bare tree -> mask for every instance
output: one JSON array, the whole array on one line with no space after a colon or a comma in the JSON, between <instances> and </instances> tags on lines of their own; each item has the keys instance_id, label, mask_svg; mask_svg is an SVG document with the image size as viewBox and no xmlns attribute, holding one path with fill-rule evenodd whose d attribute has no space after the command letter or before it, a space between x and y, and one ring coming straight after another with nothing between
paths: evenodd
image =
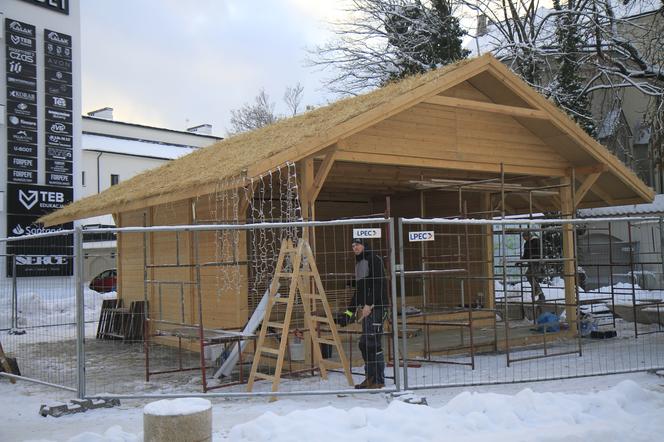
<instances>
[{"instance_id":1,"label":"bare tree","mask_svg":"<svg viewBox=\"0 0 664 442\"><path fill-rule=\"evenodd\" d=\"M664 99L664 8L660 0L561 0L562 9L549 9L550 3L538 0L458 0L476 16L485 17L488 24L485 34L477 36L478 49L491 52L509 66L533 87L560 104L585 98L593 103L593 114L597 120L600 138L608 116L613 115L622 108L624 100L636 96L643 104L642 117L652 130L653 139L663 139ZM579 80L578 97L558 97L562 90L559 86L560 63L561 59L574 60L572 68ZM570 47L561 43L559 31L561 21L575 29L578 42L570 55ZM664 170L664 158L656 142L651 144L652 159ZM631 160L630 146L616 146L617 154L629 164Z\"/></svg>"},{"instance_id":2,"label":"bare tree","mask_svg":"<svg viewBox=\"0 0 664 442\"><path fill-rule=\"evenodd\" d=\"M465 34L454 15L454 0L352 0L345 14L349 19L331 24L335 37L329 42L312 50L309 59L309 65L330 69L333 73L325 85L333 92L345 95L359 93L411 74L423 72L465 57L467 53L462 47L461 37Z\"/></svg>"},{"instance_id":3,"label":"bare tree","mask_svg":"<svg viewBox=\"0 0 664 442\"><path fill-rule=\"evenodd\" d=\"M246 103L238 109L231 110L231 118L230 120L231 128L228 132L230 136L239 133L253 130L273 123L277 121L278 117L274 112L275 103L271 102L269 96L262 88L255 98L253 103Z\"/></svg>"},{"instance_id":4,"label":"bare tree","mask_svg":"<svg viewBox=\"0 0 664 442\"><path fill-rule=\"evenodd\" d=\"M301 103L303 95L304 88L299 81L294 87L287 86L283 98L284 101L287 106L291 116L297 115L299 107Z\"/></svg>"},{"instance_id":5,"label":"bare tree","mask_svg":"<svg viewBox=\"0 0 664 442\"><path fill-rule=\"evenodd\" d=\"M227 130L229 136L257 129L274 123L285 116L275 113L275 103L271 101L269 96L262 87L252 103L246 103L238 109L231 110L231 120L230 118L231 129ZM284 102L288 108L289 116L295 116L298 112L302 101L304 88L299 82L294 86L287 86L283 96ZM310 106L305 107L308 111Z\"/></svg>"}]
</instances>

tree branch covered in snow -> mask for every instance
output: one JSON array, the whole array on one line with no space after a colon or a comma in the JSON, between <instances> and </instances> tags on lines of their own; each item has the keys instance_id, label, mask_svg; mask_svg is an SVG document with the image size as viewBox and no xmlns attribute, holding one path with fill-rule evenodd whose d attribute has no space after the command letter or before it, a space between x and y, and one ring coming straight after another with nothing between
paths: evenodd
<instances>
[{"instance_id":1,"label":"tree branch covered in snow","mask_svg":"<svg viewBox=\"0 0 664 442\"><path fill-rule=\"evenodd\" d=\"M346 14L351 18L333 24L334 39L313 51L310 58L310 65L331 69L335 72L326 85L333 92L343 94L355 94L413 74L420 73L466 57L469 52L462 48L461 36L465 35L455 15L454 2L449 0L353 0Z\"/></svg>"},{"instance_id":2,"label":"tree branch covered in snow","mask_svg":"<svg viewBox=\"0 0 664 442\"><path fill-rule=\"evenodd\" d=\"M664 107L664 2L657 0L559 0L559 8L549 9L551 3L541 0L460 0L473 15L486 17L486 33L477 32L476 41L477 49L483 52L490 51L508 65L532 86L561 106L583 125L583 115L577 115L578 109L568 104L592 100L595 105L593 109L598 125L613 111L622 107L623 101L633 94L640 95L644 103L645 120L655 131L653 135L662 139ZM569 78L574 77L574 96L569 88L561 88L561 70ZM564 35L574 35L575 44L570 46L570 39L560 38ZM662 156L655 153L655 160L664 163Z\"/></svg>"}]
</instances>

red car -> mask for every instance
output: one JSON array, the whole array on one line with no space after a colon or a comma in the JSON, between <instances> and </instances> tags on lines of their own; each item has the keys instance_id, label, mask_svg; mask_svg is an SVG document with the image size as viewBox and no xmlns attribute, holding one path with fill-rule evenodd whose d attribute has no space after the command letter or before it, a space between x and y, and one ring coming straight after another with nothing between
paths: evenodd
<instances>
[{"instance_id":1,"label":"red car","mask_svg":"<svg viewBox=\"0 0 664 442\"><path fill-rule=\"evenodd\" d=\"M112 291L116 291L117 285L117 269L110 269L102 272L92 279L89 286L90 289L98 292L103 293Z\"/></svg>"}]
</instances>

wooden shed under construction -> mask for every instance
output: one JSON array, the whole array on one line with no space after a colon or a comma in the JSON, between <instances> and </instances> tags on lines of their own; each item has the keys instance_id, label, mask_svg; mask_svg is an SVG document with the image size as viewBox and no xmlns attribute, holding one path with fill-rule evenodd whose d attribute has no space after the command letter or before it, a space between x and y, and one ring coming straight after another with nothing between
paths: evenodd
<instances>
[{"instance_id":1,"label":"wooden shed under construction","mask_svg":"<svg viewBox=\"0 0 664 442\"><path fill-rule=\"evenodd\" d=\"M530 212L559 212L562 217L572 217L577 208L649 202L655 197L653 191L607 149L589 136L557 107L536 92L489 54L396 82L361 96L348 98L251 132L236 135L119 184L100 194L76 202L41 219L51 225L108 213L113 214L118 227L257 222L275 220L326 220L386 213L394 217L472 217L481 218ZM194 290L188 286L156 288L145 284L146 263L150 264L148 280L194 281L192 266L157 266L170 263L233 262L234 266L202 268L200 278L202 321L208 328L242 328L252 311L251 293L261 293L254 280L260 272L252 267L251 232L239 231L235 233L202 232L194 245L190 233L155 232L145 237L138 233L123 233L118 236L118 296L126 302L143 299L145 291L152 302L159 290ZM492 229L486 227L472 252L486 259L469 270L488 276L492 274ZM332 238L315 237L319 247L338 250L336 257L318 265L322 270L348 258L349 235ZM454 290L433 290L439 298L428 298L439 305L459 305ZM566 298L571 304L575 295L570 274L574 273L574 261L565 260ZM572 227L563 227L563 251L566 259L574 256ZM492 306L493 281L488 279L469 291L489 294L486 304ZM177 301L164 301L159 307L153 301L149 310L178 311L183 307ZM185 305L185 315L194 320L198 314L193 303Z\"/></svg>"}]
</instances>

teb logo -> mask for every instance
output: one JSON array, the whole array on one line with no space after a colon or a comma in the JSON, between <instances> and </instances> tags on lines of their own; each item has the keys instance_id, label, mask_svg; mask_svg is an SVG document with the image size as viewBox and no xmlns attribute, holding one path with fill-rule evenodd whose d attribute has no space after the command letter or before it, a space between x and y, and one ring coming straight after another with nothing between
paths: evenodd
<instances>
[{"instance_id":1,"label":"teb logo","mask_svg":"<svg viewBox=\"0 0 664 442\"><path fill-rule=\"evenodd\" d=\"M18 194L20 203L28 210L32 209L39 201L39 192L35 190L32 190L25 192L19 189Z\"/></svg>"}]
</instances>

